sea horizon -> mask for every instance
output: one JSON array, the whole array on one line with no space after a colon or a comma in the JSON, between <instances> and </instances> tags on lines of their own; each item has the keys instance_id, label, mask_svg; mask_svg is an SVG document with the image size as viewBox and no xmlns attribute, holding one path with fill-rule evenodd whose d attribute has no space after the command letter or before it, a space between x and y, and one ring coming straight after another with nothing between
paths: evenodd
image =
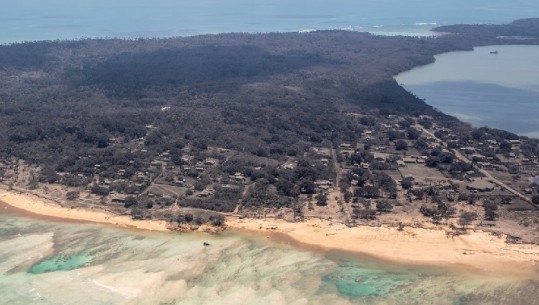
<instances>
[{"instance_id":1,"label":"sea horizon","mask_svg":"<svg viewBox=\"0 0 539 305\"><path fill-rule=\"evenodd\" d=\"M393 5L393 1L378 1L374 3L364 0L357 1L343 0L332 1L330 6L325 0L309 1L305 0L287 1L280 0L269 3L262 1L228 0L182 1L163 0L158 2L118 0L114 1L96 0L91 3L79 3L63 0L52 0L45 2L37 0L18 1L6 0L0 6L0 44L8 44L28 41L89 39L94 38L121 38L126 39L149 38L165 38L238 32L253 33L288 32L298 32L316 30L348 30L366 32L382 35L405 35L418 36L433 35L430 31L433 27L460 23L507 23L522 18L536 17L535 12L539 12L539 4L529 0L519 0L510 4L499 0L491 1L486 4L478 0L465 1L460 0L449 3L439 0L432 1L420 0L413 1L402 7Z\"/></svg>"},{"instance_id":2,"label":"sea horizon","mask_svg":"<svg viewBox=\"0 0 539 305\"><path fill-rule=\"evenodd\" d=\"M157 125L147 125L141 118L148 116L148 108L134 108L137 112L135 117L127 112L133 104L128 96L102 108L100 102L104 95L92 94L100 92L89 86L80 92L88 93L88 99L80 94L74 95L63 94L69 91L57 90L58 97L50 95L60 104L51 110L31 106L47 105L50 85L45 82L57 75L52 73L41 83L33 84L31 78L25 79L5 68L6 84L13 80L22 80L7 86L5 97L6 105L26 107L9 126L12 116L6 116L6 142L16 123L40 131L53 120L64 115L71 117L67 128L83 126L92 132L95 121L82 120L100 112L112 115L106 123L124 120L126 126L135 130L132 138L121 141L126 143L115 144L127 129L118 128L114 133L104 133L103 143L114 142L109 148L101 149L98 142L78 147L76 151L63 151L55 156L52 149L68 146L66 140L87 135L82 132L57 138L56 142L44 142L49 150L17 142L16 150L38 152L48 161L64 160L64 156L73 155L72 159L65 158L63 169L44 162L33 168L6 154L5 163L10 175L0 175L2 184L0 198L0 297L0 305L52 304L119 305L174 304L178 305L211 304L237 304L315 305L320 304L343 305L359 304L370 305L396 304L403 305L457 305L502 304L535 305L539 286L538 249L529 236L535 223L521 215L526 212L517 209L530 205L498 185L495 191L481 194L490 201L477 199L475 207L468 203L478 192L466 189L469 182L484 180L479 167L472 171L473 176L462 176L462 180L458 180L458 186L468 197L463 200L458 199L452 204L442 205L437 203L441 196L437 189L430 177L441 177L443 183L455 181L446 174L448 165L441 169L429 168L418 162L448 159L446 154L439 149L445 140L439 142L426 127L400 124L417 120L416 113L385 120L386 115L370 118L376 123L368 126L354 123L346 132L362 134L362 139L349 138L343 139L330 137L339 129L326 127L321 123L332 122L324 116L313 113L320 128L296 138L302 140L306 134L310 138L308 144L287 152L290 142L274 141L272 134L265 143L276 142L283 153L271 158L256 156L267 163L243 165L238 161L238 172L221 170L230 157L233 167L238 160L254 158L254 154L245 149L210 143L203 148L191 150L199 144L192 141L209 135L228 143L241 142L235 138L220 137L218 130L244 131L244 126L231 125L259 109L241 110L236 117L226 117L226 108L209 108L215 105L225 105L231 109L243 103L243 91L238 91L237 104L208 103L207 111L202 116L195 113L201 106L206 106L206 100L198 98L206 93L186 92L185 96L174 91L166 92L173 103L152 104L157 123L162 116L171 122L168 135L171 143L162 143L163 147L172 147L169 151L149 147L151 143L146 135L157 136ZM322 0L275 0L270 2L263 0L204 0L194 1L160 0L151 2L147 0L103 0L83 1L61 0L3 0L0 4L0 47L12 44L37 41L71 41L89 39L161 39L230 33L299 33L320 30L341 30L367 32L377 35L429 36L433 27L456 24L504 24L518 19L539 16L539 1L517 0L510 2L499 0L456 0L451 2L439 0L413 0L403 4L394 0L335 0L330 2ZM459 52L450 52L439 56L449 57L448 66L458 70L454 78L434 78L436 70L417 76L416 72L439 66L442 62L437 55L437 63L408 71L413 80L403 86L431 106L477 127L487 125L493 128L505 129L520 134L539 138L539 122L533 115L539 113L539 83L533 81L538 73L534 72L513 77L495 78L492 72L485 73L492 78L464 77L460 74L466 67L473 71L473 65L466 65L471 59L455 64L454 57L459 56ZM367 145L372 148L371 134L380 139L389 138L390 132L398 130L406 138L406 133L423 135L422 139L428 138L429 151L424 154L436 157L429 160L414 146L406 144L407 151L401 151L396 142L387 144L392 150L379 159L370 158L371 168L364 172L372 176L365 184L370 186L374 179L392 182L390 186L400 190L391 192L396 196L377 200L360 194L359 179L352 162L340 166L339 161L343 147L364 147L355 152L369 153ZM192 224L207 221L199 216L198 206L191 207L181 200L206 196L208 189L237 191L239 200L230 199L232 209L223 211L237 211L245 207L246 214L234 212L219 214L207 210L209 223L214 219L222 220L220 225L210 227L221 234L209 234L201 232L204 228ZM310 181L318 188L316 183L323 181L329 192L314 192L314 200L295 199L281 192L273 182L282 181L286 182L287 168L312 170L310 164L315 164L325 176L320 175ZM258 100L260 96L273 98L274 88L285 88L291 104L304 96L291 94L300 86L317 86L319 82L298 82L298 87L287 86L294 81L277 79L267 89L262 85L251 90L260 89L260 93L253 94L253 100ZM245 203L253 190L258 192L256 182L272 180L271 190L276 196L266 191L260 208L249 210ZM44 174L49 164L53 174L65 178L80 177L80 185L76 187L34 180L34 173ZM327 210L317 206L316 214L304 214L300 209L302 222L287 222L281 218L298 220L295 202L305 204L305 210L318 199L332 200L336 199ZM485 203L495 203L501 218L496 227L483 227L483 208L489 206ZM496 57L488 52L491 48L480 49L482 55L476 58L492 60L513 57L523 62L527 60L501 46L495 49L500 52ZM332 91L319 96L315 90L309 93L304 100L310 103L311 99L321 105L320 113L328 112L326 100L333 101L337 95ZM417 182L425 185L417 199L412 200L413 193L401 188L409 177L406 170L417 175ZM462 225L462 235L455 235L458 228L454 225L466 210L481 212L474 224ZM286 218L276 212L272 220L245 217L251 211L260 215L266 202L268 209L285 210ZM283 117L288 113L299 114L316 103L306 104L296 112L276 104L274 109L283 108L273 116L267 115L268 121ZM193 129L185 129L185 136L176 143L171 135L179 134L187 124L171 124L184 121L193 116ZM222 119L233 123L213 126L205 133L195 133L190 131L206 129L199 126ZM342 204L338 196L346 197L346 192L353 193L358 206ZM364 211L388 215L374 220L361 220L359 215ZM302 151L321 153L303 168ZM122 179L126 181L124 190L118 191L103 185ZM183 170L184 161L175 163L171 156L185 157L193 161L188 172ZM464 167L466 158L452 158L461 155L451 150L451 161ZM319 130L332 130L318 144L313 141ZM197 191L195 185L205 174L211 182ZM156 201L161 194L153 194L160 186L167 198L175 201ZM173 145L184 143L182 139L190 139L185 144L186 152L175 151ZM333 68L331 78L343 76L352 78L354 74L338 74L340 67ZM378 165L386 164L391 170L374 170L376 160L385 160ZM257 174L260 169L260 174L270 173L257 181L247 175L248 171ZM296 136L283 128L276 131L281 138ZM119 161L109 161L105 155L111 148L115 150L111 157L126 158ZM105 45L117 57L124 57L123 53L114 49L115 44ZM227 100L227 95L211 95L211 102ZM274 208L272 204L284 198L287 209L280 207ZM298 116L287 120L298 125L307 120ZM166 188L181 180L182 187L168 192ZM453 205L461 214L450 219L449 212ZM46 67L14 69L16 73L24 74L30 69L37 70ZM516 188L521 186L509 176L504 181ZM289 184L298 189L303 188L302 181L297 179ZM132 225L134 221L159 226L159 228ZM211 209L222 204L220 197L215 196L216 200L211 202ZM16 204L8 202L8 197L20 204L18 212L10 211ZM83 63L87 59L82 51L75 64ZM507 99L519 99L507 108L503 107ZM502 195L508 195L512 205L505 205ZM445 224L438 223L437 218L446 213ZM120 71L120 79L135 73ZM518 228L517 233L505 231L508 226ZM396 209L390 215L387 209L387 202ZM32 182L37 184L38 190L29 191ZM486 115L486 108L494 108L491 116ZM156 66L150 62L145 75ZM344 207L349 207L354 214L348 216ZM40 88L46 88L40 94L30 95ZM103 186L107 195L93 190L94 185L99 192ZM47 53L39 51L31 54L35 57ZM196 167L203 162L205 167L200 172ZM139 119L140 126L127 124ZM144 99L137 100L142 105L150 104ZM336 115L334 122L346 122ZM377 60L378 64L388 56L382 55ZM431 123L428 118L423 117L421 123ZM411 159L413 164L404 164L405 158ZM200 230L187 233L174 231L184 230ZM513 65L507 61L503 69L507 69ZM169 110L189 103L189 107ZM258 132L252 139L264 138ZM97 141L101 131L96 129L95 133ZM223 225L225 219L229 227L227 232ZM422 115L431 110L424 106ZM56 111L61 107L72 112ZM224 114L220 116L214 115L222 109ZM435 123L436 116L433 111L431 120ZM521 139L523 145L533 141ZM431 213L433 217L423 214L422 210ZM213 156L224 158L213 162ZM251 84L255 78L250 78L245 83ZM128 61L130 67L139 62ZM60 214L50 213L55 210L62 210ZM78 167L70 172L72 163ZM275 91L275 99L279 99L279 92ZM103 53L96 49L97 58ZM15 87L20 83L32 85ZM280 175L274 173L282 170L285 174ZM343 184L349 188L341 192ZM15 53L15 60L20 58L19 53ZM183 71L184 65L174 70ZM451 190L451 196L460 194ZM512 240L519 241L523 243L512 244ZM476 90L483 91L482 95L476 94ZM126 222L121 222L114 217L122 218ZM513 118L526 118L519 122ZM99 63L100 58L89 63ZM199 70L201 65L196 65L194 70ZM286 126L296 126L285 121ZM212 52L208 58L216 58ZM322 148L328 152L322 156ZM365 162L357 162L363 168ZM161 161L166 152L169 156ZM385 130L381 123L391 129ZM27 122L35 122L40 124L32 125ZM210 160L214 165L205 165ZM416 139L409 143L420 143ZM79 216L86 213L86 219ZM386 78L392 80L388 72ZM64 85L58 81L57 87ZM142 134L137 134L139 126ZM466 129L466 137L471 129ZM243 177L238 182L233 179ZM400 167L398 160L405 166ZM269 183L260 185L267 187Z\"/></svg>"}]
</instances>

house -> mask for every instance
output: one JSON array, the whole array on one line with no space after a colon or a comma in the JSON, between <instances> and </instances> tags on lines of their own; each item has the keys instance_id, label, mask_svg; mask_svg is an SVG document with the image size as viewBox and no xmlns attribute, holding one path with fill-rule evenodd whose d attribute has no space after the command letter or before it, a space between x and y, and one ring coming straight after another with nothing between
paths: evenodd
<instances>
[{"instance_id":1,"label":"house","mask_svg":"<svg viewBox=\"0 0 539 305\"><path fill-rule=\"evenodd\" d=\"M475 153L471 155L471 159L474 161L482 161L486 159L486 157L480 154L476 153Z\"/></svg>"},{"instance_id":2,"label":"house","mask_svg":"<svg viewBox=\"0 0 539 305\"><path fill-rule=\"evenodd\" d=\"M127 198L127 195L123 194L119 194L115 193L110 195L111 201L113 203L122 204L124 203L126 198Z\"/></svg>"},{"instance_id":3,"label":"house","mask_svg":"<svg viewBox=\"0 0 539 305\"><path fill-rule=\"evenodd\" d=\"M412 174L408 174L403 177L405 179L403 180L414 181L415 179L415 178Z\"/></svg>"},{"instance_id":4,"label":"house","mask_svg":"<svg viewBox=\"0 0 539 305\"><path fill-rule=\"evenodd\" d=\"M466 154L474 154L476 152L476 148L474 147L464 147L460 148L461 151Z\"/></svg>"},{"instance_id":5,"label":"house","mask_svg":"<svg viewBox=\"0 0 539 305\"><path fill-rule=\"evenodd\" d=\"M238 172L233 175L229 176L229 178L230 178L237 181L244 181L245 179L244 175Z\"/></svg>"},{"instance_id":6,"label":"house","mask_svg":"<svg viewBox=\"0 0 539 305\"><path fill-rule=\"evenodd\" d=\"M401 160L397 160L396 162L399 167L405 167L406 165L406 163L405 162Z\"/></svg>"},{"instance_id":7,"label":"house","mask_svg":"<svg viewBox=\"0 0 539 305\"><path fill-rule=\"evenodd\" d=\"M504 172L508 171L507 167L503 165L501 165L493 164L492 166L494 170L500 171L504 171Z\"/></svg>"},{"instance_id":8,"label":"house","mask_svg":"<svg viewBox=\"0 0 539 305\"><path fill-rule=\"evenodd\" d=\"M493 170L493 167L491 163L489 162L477 162L478 165L482 168L488 170Z\"/></svg>"},{"instance_id":9,"label":"house","mask_svg":"<svg viewBox=\"0 0 539 305\"><path fill-rule=\"evenodd\" d=\"M332 186L332 182L328 180L317 180L316 182L315 180L315 185L322 189L328 189Z\"/></svg>"},{"instance_id":10,"label":"house","mask_svg":"<svg viewBox=\"0 0 539 305\"><path fill-rule=\"evenodd\" d=\"M530 176L534 176L539 174L539 165L520 165L519 167L518 165L519 171L521 174L525 174Z\"/></svg>"},{"instance_id":11,"label":"house","mask_svg":"<svg viewBox=\"0 0 539 305\"><path fill-rule=\"evenodd\" d=\"M283 169L292 170L296 168L296 164L292 161L287 161L289 162L284 163L282 166Z\"/></svg>"},{"instance_id":12,"label":"house","mask_svg":"<svg viewBox=\"0 0 539 305\"><path fill-rule=\"evenodd\" d=\"M204 165L213 166L217 163L217 161L213 159L207 159L204 161Z\"/></svg>"},{"instance_id":13,"label":"house","mask_svg":"<svg viewBox=\"0 0 539 305\"><path fill-rule=\"evenodd\" d=\"M405 163L417 163L417 159L413 157L405 157L401 160Z\"/></svg>"},{"instance_id":14,"label":"house","mask_svg":"<svg viewBox=\"0 0 539 305\"><path fill-rule=\"evenodd\" d=\"M184 186L186 185L186 181L185 178L177 177L175 177L174 180L174 184L180 186Z\"/></svg>"},{"instance_id":15,"label":"house","mask_svg":"<svg viewBox=\"0 0 539 305\"><path fill-rule=\"evenodd\" d=\"M483 220L480 225L483 227L492 227L496 226L496 222L495 221Z\"/></svg>"},{"instance_id":16,"label":"house","mask_svg":"<svg viewBox=\"0 0 539 305\"><path fill-rule=\"evenodd\" d=\"M202 191L196 196L204 198L214 195L215 191L212 189L206 189Z\"/></svg>"}]
</instances>

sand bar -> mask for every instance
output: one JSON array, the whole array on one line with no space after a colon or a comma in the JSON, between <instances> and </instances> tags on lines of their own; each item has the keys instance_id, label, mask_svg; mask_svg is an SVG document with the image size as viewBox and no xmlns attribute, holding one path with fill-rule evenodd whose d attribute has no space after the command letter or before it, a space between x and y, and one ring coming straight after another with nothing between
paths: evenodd
<instances>
[{"instance_id":1,"label":"sand bar","mask_svg":"<svg viewBox=\"0 0 539 305\"><path fill-rule=\"evenodd\" d=\"M429 229L405 227L402 232L392 227L381 227L359 226L351 228L341 224L318 219L309 219L303 222L293 223L277 219L240 219L236 217L227 217L227 225L229 230L260 235L279 241L322 252L337 251L373 256L382 259L405 264L430 265L455 268L461 268L482 274L502 274L506 276L514 276L539 277L539 245L527 244L506 244L504 236L497 236L481 231L471 231L466 235L447 237L445 229ZM166 221L150 220L134 220L127 216L114 215L103 210L92 210L62 207L56 203L36 196L12 191L0 191L0 201L12 207L37 215L62 219L110 224L122 227L158 231L168 231Z\"/></svg>"}]
</instances>

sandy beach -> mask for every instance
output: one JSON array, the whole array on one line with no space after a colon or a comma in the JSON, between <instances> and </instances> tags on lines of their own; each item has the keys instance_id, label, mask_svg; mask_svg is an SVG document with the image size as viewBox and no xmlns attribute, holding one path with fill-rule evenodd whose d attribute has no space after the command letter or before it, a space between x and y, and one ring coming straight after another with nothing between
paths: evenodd
<instances>
[{"instance_id":1,"label":"sandy beach","mask_svg":"<svg viewBox=\"0 0 539 305\"><path fill-rule=\"evenodd\" d=\"M539 245L523 244L505 244L505 236L495 236L489 233L480 231L469 231L466 235L447 237L445 229L427 229L406 227L401 231L391 227L377 227L361 226L350 228L342 224L316 219L310 219L296 224L277 219L240 219L236 217L227 217L228 230L261 235L276 241L322 252L339 251L373 256L382 259L405 264L432 265L463 269L482 274L502 274L506 276L536 276L539 272ZM166 222L154 220L134 220L127 216L116 216L101 210L95 211L77 208L72 209L61 207L57 203L34 196L10 191L1 191L0 201L12 207L37 215L63 219L111 224L122 227L158 231L169 231Z\"/></svg>"},{"instance_id":2,"label":"sandy beach","mask_svg":"<svg viewBox=\"0 0 539 305\"><path fill-rule=\"evenodd\" d=\"M229 218L226 223L230 228L259 234L264 232L268 238L278 240L320 251L339 251L364 254L398 263L424 265L432 265L455 268L460 268L474 273L487 274L498 274L520 276L537 275L539 271L539 245L523 244L505 244L505 236L498 237L486 232L478 231L469 231L466 235L447 237L445 230L415 228L405 227L403 232L391 227L377 227L361 226L349 228L344 225L317 219L313 219L298 223L291 223L275 219L245 219Z\"/></svg>"},{"instance_id":3,"label":"sandy beach","mask_svg":"<svg viewBox=\"0 0 539 305\"><path fill-rule=\"evenodd\" d=\"M32 195L15 192L5 191L0 191L0 201L12 207L41 216L70 220L110 224L122 227L156 231L169 231L165 221L149 220L134 220L128 216L114 215L103 210L98 210L94 211L86 209L74 208L66 208L61 206L54 202Z\"/></svg>"}]
</instances>

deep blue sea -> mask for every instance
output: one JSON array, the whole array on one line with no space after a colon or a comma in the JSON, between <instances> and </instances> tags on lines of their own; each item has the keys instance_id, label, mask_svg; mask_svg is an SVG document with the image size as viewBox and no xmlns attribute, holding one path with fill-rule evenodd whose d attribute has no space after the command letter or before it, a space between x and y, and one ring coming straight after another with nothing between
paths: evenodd
<instances>
[{"instance_id":1,"label":"deep blue sea","mask_svg":"<svg viewBox=\"0 0 539 305\"><path fill-rule=\"evenodd\" d=\"M505 23L520 18L539 16L539 0L451 0L408 0L404 1L388 0L229 0L27 0L0 0L0 43L4 43L37 40L72 39L87 37L120 37L125 38L186 36L199 34L233 32L285 32L318 29L346 29L392 35L427 35L433 26L460 23Z\"/></svg>"}]
</instances>

